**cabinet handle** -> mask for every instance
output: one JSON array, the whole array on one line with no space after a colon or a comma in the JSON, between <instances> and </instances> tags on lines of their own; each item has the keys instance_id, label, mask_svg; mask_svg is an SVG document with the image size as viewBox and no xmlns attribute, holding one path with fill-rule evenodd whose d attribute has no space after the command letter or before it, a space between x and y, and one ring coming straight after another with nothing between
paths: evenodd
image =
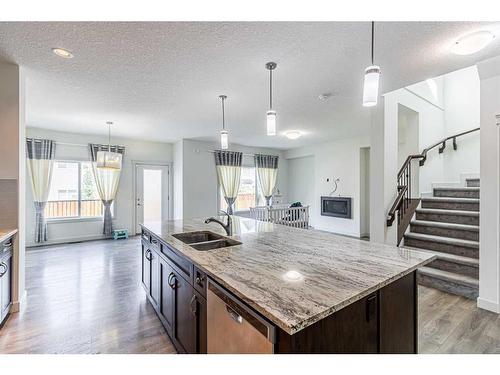
<instances>
[{"instance_id":1,"label":"cabinet handle","mask_svg":"<svg viewBox=\"0 0 500 375\"><path fill-rule=\"evenodd\" d=\"M193 295L190 302L191 312L193 316L196 316L197 314L197 300L196 295L193 294Z\"/></svg>"},{"instance_id":2,"label":"cabinet handle","mask_svg":"<svg viewBox=\"0 0 500 375\"><path fill-rule=\"evenodd\" d=\"M173 272L169 274L168 281L168 285L173 289L177 288L176 287L176 282L177 280L175 274Z\"/></svg>"},{"instance_id":3,"label":"cabinet handle","mask_svg":"<svg viewBox=\"0 0 500 375\"><path fill-rule=\"evenodd\" d=\"M4 269L4 270L1 274L0 272L0 277L4 276L7 272L8 271L8 267L5 263L1 262L3 263L0 263L0 267L1 265Z\"/></svg>"},{"instance_id":4,"label":"cabinet handle","mask_svg":"<svg viewBox=\"0 0 500 375\"><path fill-rule=\"evenodd\" d=\"M242 324L243 323L243 319L241 315L240 315L230 307L227 304L226 306L226 310L230 317L236 322L240 324Z\"/></svg>"},{"instance_id":5,"label":"cabinet handle","mask_svg":"<svg viewBox=\"0 0 500 375\"><path fill-rule=\"evenodd\" d=\"M152 259L152 255L150 250L148 249L145 254L145 258L149 261L153 260Z\"/></svg>"},{"instance_id":6,"label":"cabinet handle","mask_svg":"<svg viewBox=\"0 0 500 375\"><path fill-rule=\"evenodd\" d=\"M195 280L196 283L200 285L202 285L204 280L204 277L202 276L197 276Z\"/></svg>"},{"instance_id":7,"label":"cabinet handle","mask_svg":"<svg viewBox=\"0 0 500 375\"><path fill-rule=\"evenodd\" d=\"M372 317L376 316L376 308L377 296L375 295L373 295L367 299L366 304L366 321L369 322L372 320Z\"/></svg>"},{"instance_id":8,"label":"cabinet handle","mask_svg":"<svg viewBox=\"0 0 500 375\"><path fill-rule=\"evenodd\" d=\"M156 239L152 238L151 241L153 244L157 245L158 243L158 241Z\"/></svg>"}]
</instances>

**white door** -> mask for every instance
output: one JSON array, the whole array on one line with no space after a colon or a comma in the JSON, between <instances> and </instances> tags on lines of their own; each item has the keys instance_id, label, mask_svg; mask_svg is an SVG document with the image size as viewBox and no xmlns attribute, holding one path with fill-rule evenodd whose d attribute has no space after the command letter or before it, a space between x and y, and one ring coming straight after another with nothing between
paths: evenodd
<instances>
[{"instance_id":1,"label":"white door","mask_svg":"<svg viewBox=\"0 0 500 375\"><path fill-rule=\"evenodd\" d=\"M169 167L165 165L136 164L136 185L135 190L136 194L135 198L136 210L136 233L140 234L140 228L139 224L147 222L168 220L169 216Z\"/></svg>"}]
</instances>

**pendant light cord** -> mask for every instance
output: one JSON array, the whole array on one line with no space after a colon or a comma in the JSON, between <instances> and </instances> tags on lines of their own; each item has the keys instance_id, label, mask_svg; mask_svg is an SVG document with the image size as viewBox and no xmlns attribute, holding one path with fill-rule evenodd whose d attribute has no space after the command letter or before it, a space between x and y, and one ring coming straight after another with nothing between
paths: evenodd
<instances>
[{"instance_id":1,"label":"pendant light cord","mask_svg":"<svg viewBox=\"0 0 500 375\"><path fill-rule=\"evenodd\" d=\"M111 122L108 122L108 152L112 151L110 149L110 132Z\"/></svg>"},{"instance_id":2,"label":"pendant light cord","mask_svg":"<svg viewBox=\"0 0 500 375\"><path fill-rule=\"evenodd\" d=\"M372 21L371 26L372 35L371 36L371 62L373 66L374 64L374 21Z\"/></svg>"},{"instance_id":3,"label":"pendant light cord","mask_svg":"<svg viewBox=\"0 0 500 375\"><path fill-rule=\"evenodd\" d=\"M225 97L221 97L222 109L222 120L223 130L225 130L225 109L224 105Z\"/></svg>"},{"instance_id":4,"label":"pendant light cord","mask_svg":"<svg viewBox=\"0 0 500 375\"><path fill-rule=\"evenodd\" d=\"M272 109L272 74L273 70L271 68L270 70L270 109Z\"/></svg>"}]
</instances>

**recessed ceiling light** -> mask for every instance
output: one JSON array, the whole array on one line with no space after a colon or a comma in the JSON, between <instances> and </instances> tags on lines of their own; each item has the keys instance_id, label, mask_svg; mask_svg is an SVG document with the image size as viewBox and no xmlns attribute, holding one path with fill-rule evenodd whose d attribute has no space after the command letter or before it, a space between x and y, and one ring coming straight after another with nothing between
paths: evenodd
<instances>
[{"instance_id":1,"label":"recessed ceiling light","mask_svg":"<svg viewBox=\"0 0 500 375\"><path fill-rule=\"evenodd\" d=\"M296 130L292 130L285 132L285 136L290 139L294 140L299 138L303 135L302 134L300 131Z\"/></svg>"},{"instance_id":2,"label":"recessed ceiling light","mask_svg":"<svg viewBox=\"0 0 500 375\"><path fill-rule=\"evenodd\" d=\"M461 37L451 46L451 52L458 55L468 55L473 54L481 50L487 46L495 37L495 35L489 31L483 30L484 31L479 31L468 34Z\"/></svg>"},{"instance_id":3,"label":"recessed ceiling light","mask_svg":"<svg viewBox=\"0 0 500 375\"><path fill-rule=\"evenodd\" d=\"M70 51L60 48L54 48L53 47L52 52L58 56L63 58L70 59L74 57L74 56Z\"/></svg>"},{"instance_id":4,"label":"recessed ceiling light","mask_svg":"<svg viewBox=\"0 0 500 375\"><path fill-rule=\"evenodd\" d=\"M318 96L318 99L324 101L332 97L333 95L333 93L329 92L325 93L323 93Z\"/></svg>"}]
</instances>

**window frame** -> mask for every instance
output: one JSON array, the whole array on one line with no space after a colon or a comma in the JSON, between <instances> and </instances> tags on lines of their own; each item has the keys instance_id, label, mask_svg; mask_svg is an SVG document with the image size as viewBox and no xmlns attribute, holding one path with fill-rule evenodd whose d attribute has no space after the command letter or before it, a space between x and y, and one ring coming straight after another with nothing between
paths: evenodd
<instances>
[{"instance_id":1,"label":"window frame","mask_svg":"<svg viewBox=\"0 0 500 375\"><path fill-rule=\"evenodd\" d=\"M250 168L254 170L255 186L254 196L255 198L254 203L254 207L258 205L259 187L257 169L254 164L244 164L240 167L243 168ZM222 199L223 198L221 190L221 185L217 178L217 201L218 211L224 210L224 211L228 208L226 207L221 207ZM237 210L235 205L234 213L249 213L250 211L249 209L245 210Z\"/></svg>"},{"instance_id":2,"label":"window frame","mask_svg":"<svg viewBox=\"0 0 500 375\"><path fill-rule=\"evenodd\" d=\"M46 219L47 223L58 223L73 222L96 221L102 221L104 215L100 216L81 216L81 206L82 202L81 198L82 190L81 182L82 180L81 176L82 172L82 163L92 163L88 160L82 160L74 159L76 160L64 159L56 159L53 163L73 163L78 165L78 189L77 193L78 199L78 216L54 217L47 217ZM115 219L116 205L116 200L114 200L111 209L112 218Z\"/></svg>"}]
</instances>

